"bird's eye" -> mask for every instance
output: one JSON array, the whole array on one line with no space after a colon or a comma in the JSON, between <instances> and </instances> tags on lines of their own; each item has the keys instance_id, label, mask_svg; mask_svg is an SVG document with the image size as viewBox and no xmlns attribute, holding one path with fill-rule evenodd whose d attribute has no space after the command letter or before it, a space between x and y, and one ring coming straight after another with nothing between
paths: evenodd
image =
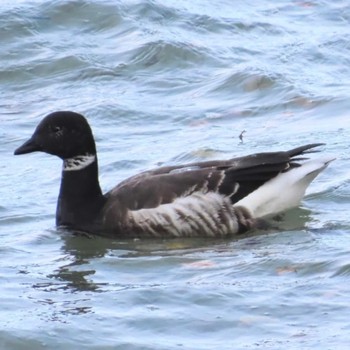
<instances>
[{"instance_id":1,"label":"bird's eye","mask_svg":"<svg viewBox=\"0 0 350 350\"><path fill-rule=\"evenodd\" d=\"M62 127L60 126L54 126L53 128L53 132L58 136L62 135L63 131Z\"/></svg>"}]
</instances>

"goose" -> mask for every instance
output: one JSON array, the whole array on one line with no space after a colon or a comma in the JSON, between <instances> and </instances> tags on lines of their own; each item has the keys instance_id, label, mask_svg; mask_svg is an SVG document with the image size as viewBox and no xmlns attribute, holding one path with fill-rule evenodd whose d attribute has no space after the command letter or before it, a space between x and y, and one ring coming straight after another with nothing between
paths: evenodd
<instances>
[{"instance_id":1,"label":"goose","mask_svg":"<svg viewBox=\"0 0 350 350\"><path fill-rule=\"evenodd\" d=\"M47 115L38 125L29 140L14 151L15 156L38 151L57 156L63 160L61 182L56 211L56 225L71 230L114 238L147 238L210 237L226 237L244 233L258 227L265 217L273 215L299 205L309 184L335 158L325 157L311 160L304 155L314 152L322 143L307 144L287 151L258 153L226 160L213 160L173 166L165 166L142 172L123 181L106 193L102 193L98 176L98 161L93 133L86 118L80 114L70 111L58 111Z\"/></svg>"}]
</instances>

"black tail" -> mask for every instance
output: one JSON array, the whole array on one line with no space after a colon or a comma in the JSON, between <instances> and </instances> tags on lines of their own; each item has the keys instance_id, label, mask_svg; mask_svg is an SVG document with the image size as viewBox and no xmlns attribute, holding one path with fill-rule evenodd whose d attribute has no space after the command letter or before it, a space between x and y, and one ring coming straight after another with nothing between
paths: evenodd
<instances>
[{"instance_id":1,"label":"black tail","mask_svg":"<svg viewBox=\"0 0 350 350\"><path fill-rule=\"evenodd\" d=\"M314 148L324 145L326 144L322 143L312 143L314 144L309 144L295 148L286 152L289 156L291 158L295 157L296 156L304 154L311 153L319 152L319 150L314 150Z\"/></svg>"},{"instance_id":2,"label":"black tail","mask_svg":"<svg viewBox=\"0 0 350 350\"><path fill-rule=\"evenodd\" d=\"M302 157L302 155L319 152L319 150L315 150L314 148L324 145L324 143L313 143L315 144L310 144L298 147L293 149L286 152L289 156L290 158L290 162L289 164L291 168L294 167L300 167L298 166L302 165L297 162L302 161L309 159L308 157Z\"/></svg>"}]
</instances>

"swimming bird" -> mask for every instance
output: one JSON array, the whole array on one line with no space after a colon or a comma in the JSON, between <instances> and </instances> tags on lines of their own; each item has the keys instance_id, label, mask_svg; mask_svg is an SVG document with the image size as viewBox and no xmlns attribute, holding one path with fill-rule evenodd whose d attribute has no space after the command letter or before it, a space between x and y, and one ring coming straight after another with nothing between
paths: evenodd
<instances>
[{"instance_id":1,"label":"swimming bird","mask_svg":"<svg viewBox=\"0 0 350 350\"><path fill-rule=\"evenodd\" d=\"M217 160L162 167L142 172L123 181L106 194L102 193L98 176L98 162L93 134L88 122L84 116L70 111L59 111L47 115L39 124L30 139L14 151L14 155L18 155L38 151L57 156L63 160L62 175L56 213L56 224L75 231L80 231L114 238L173 237L223 237L243 233L257 226L261 218L284 211L299 204L309 184L334 158L321 158L310 160L304 154L315 152L315 148L323 144L317 143L309 144L287 151L259 153L227 160Z\"/></svg>"}]
</instances>

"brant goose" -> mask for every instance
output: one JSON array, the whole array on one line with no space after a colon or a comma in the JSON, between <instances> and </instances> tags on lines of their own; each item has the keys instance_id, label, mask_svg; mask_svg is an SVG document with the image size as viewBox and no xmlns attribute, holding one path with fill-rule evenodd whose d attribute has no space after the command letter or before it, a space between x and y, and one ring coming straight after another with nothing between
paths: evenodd
<instances>
[{"instance_id":1,"label":"brant goose","mask_svg":"<svg viewBox=\"0 0 350 350\"><path fill-rule=\"evenodd\" d=\"M82 115L68 111L60 111L49 114L41 121L31 138L13 153L17 155L40 151L57 156L63 160L62 178L56 213L56 224L71 229L111 237L129 238L144 237L222 237L242 233L257 226L262 217L280 212L298 205L311 181L334 159L326 158L306 161L305 154L315 152L314 148L323 144L317 143L305 145L285 152L277 152L259 153L227 160L208 161L175 166L166 166L144 172L126 179L106 194L102 193L98 178L98 165L94 138L88 122Z\"/></svg>"}]
</instances>

